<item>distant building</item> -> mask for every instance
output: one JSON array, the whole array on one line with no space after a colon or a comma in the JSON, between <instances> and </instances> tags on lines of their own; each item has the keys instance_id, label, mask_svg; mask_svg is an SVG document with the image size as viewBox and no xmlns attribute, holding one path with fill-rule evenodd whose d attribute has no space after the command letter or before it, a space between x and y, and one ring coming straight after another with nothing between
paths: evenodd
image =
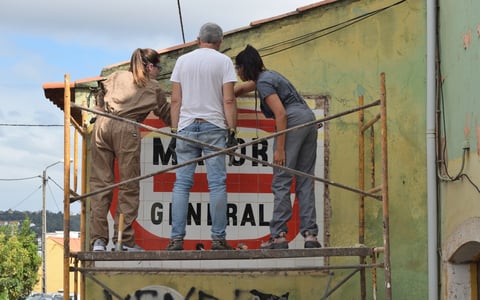
<instances>
[{"instance_id":1,"label":"distant building","mask_svg":"<svg viewBox=\"0 0 480 300\"><path fill-rule=\"evenodd\" d=\"M47 233L45 246L46 254L46 293L56 293L61 290L63 290L63 255L64 245L63 232L56 232L52 233ZM78 232L70 232L70 251L74 252L76 251L80 251L80 240ZM41 265L38 271L38 282L32 292L42 292L42 278L43 268ZM70 273L70 289L73 291L74 284L73 273ZM39 248L40 256L42 250Z\"/></svg>"}]
</instances>

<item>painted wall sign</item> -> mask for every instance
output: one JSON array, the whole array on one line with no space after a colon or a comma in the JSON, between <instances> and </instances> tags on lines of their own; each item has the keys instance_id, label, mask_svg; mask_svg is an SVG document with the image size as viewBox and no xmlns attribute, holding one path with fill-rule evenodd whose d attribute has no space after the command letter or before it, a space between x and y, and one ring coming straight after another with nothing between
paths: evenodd
<instances>
[{"instance_id":1,"label":"painted wall sign","mask_svg":"<svg viewBox=\"0 0 480 300\"><path fill-rule=\"evenodd\" d=\"M252 249L258 249L261 242L269 238L269 224L273 208L273 196L271 192L272 167L242 158L234 157L231 166L227 166L228 217L227 240L230 245ZM165 250L170 238L171 226L171 195L175 179L175 171L158 174L141 181L140 204L139 215L134 225L137 243L146 250ZM195 250L200 244L209 250L211 241L210 235L209 194L205 168L202 162L197 164L194 186L191 191L186 236L184 240L185 250ZM141 165L142 175L156 173L164 168L172 166L172 153L167 149L171 138L156 132L143 131L142 144ZM265 119L262 114L251 109L241 108L239 114L237 140L241 143L250 142L255 139L266 137L274 132L274 120ZM273 138L238 149L243 154L264 161L272 162L273 148ZM294 184L292 190L293 217L289 224L288 240L294 240L299 233L298 202L293 193ZM319 134L316 172L318 177L323 173L323 144L319 138L324 136ZM317 215L321 217L323 185L316 183ZM149 118L144 122L165 132L170 129L160 120ZM114 204L110 212L114 212L117 194L114 192ZM291 248L296 247L292 243Z\"/></svg>"}]
</instances>

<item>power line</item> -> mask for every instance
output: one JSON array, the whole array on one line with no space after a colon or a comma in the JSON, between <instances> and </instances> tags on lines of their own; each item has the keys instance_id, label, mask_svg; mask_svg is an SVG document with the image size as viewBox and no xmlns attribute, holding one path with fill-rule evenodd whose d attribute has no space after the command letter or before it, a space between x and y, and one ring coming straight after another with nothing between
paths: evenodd
<instances>
[{"instance_id":1,"label":"power line","mask_svg":"<svg viewBox=\"0 0 480 300\"><path fill-rule=\"evenodd\" d=\"M47 182L47 186L51 196L57 209L57 211L61 211L54 194L52 190L50 185L48 185L48 180ZM56 182L55 183L51 177L48 177L48 179L52 180L57 186L61 188L62 192L63 191L63 187L60 187Z\"/></svg>"},{"instance_id":2,"label":"power line","mask_svg":"<svg viewBox=\"0 0 480 300\"><path fill-rule=\"evenodd\" d=\"M37 178L41 178L41 176L39 175L36 176L20 178L0 178L0 181L17 181L28 180Z\"/></svg>"},{"instance_id":3,"label":"power line","mask_svg":"<svg viewBox=\"0 0 480 300\"><path fill-rule=\"evenodd\" d=\"M49 177L47 178L52 181L57 187L63 191L64 191L64 190L63 186L59 185L53 178Z\"/></svg>"},{"instance_id":4,"label":"power line","mask_svg":"<svg viewBox=\"0 0 480 300\"><path fill-rule=\"evenodd\" d=\"M390 5L355 17L321 29L302 35L286 40L269 45L262 48L258 48L259 52L268 52L261 56L263 57L269 56L301 45L322 37L332 34L336 32L354 25L354 24L394 7L407 1L408 0L401 0L397 2Z\"/></svg>"},{"instance_id":5,"label":"power line","mask_svg":"<svg viewBox=\"0 0 480 300\"><path fill-rule=\"evenodd\" d=\"M13 210L17 207L21 205L22 203L28 199L35 193L42 188L41 187L40 185L39 187L26 197L11 208Z\"/></svg>"},{"instance_id":6,"label":"power line","mask_svg":"<svg viewBox=\"0 0 480 300\"><path fill-rule=\"evenodd\" d=\"M0 126L9 127L62 127L65 125L49 124L16 124L0 123Z\"/></svg>"},{"instance_id":7,"label":"power line","mask_svg":"<svg viewBox=\"0 0 480 300\"><path fill-rule=\"evenodd\" d=\"M179 13L179 17L181 28L182 35L183 41L184 45L185 43L185 39L183 23L182 15L181 11L180 0L177 0L177 4Z\"/></svg>"},{"instance_id":8,"label":"power line","mask_svg":"<svg viewBox=\"0 0 480 300\"><path fill-rule=\"evenodd\" d=\"M49 177L48 176L47 186L49 190L49 192L54 201L54 203L57 209L57 211L62 211L60 208L56 199L53 191L48 183L50 181L54 183L59 189L63 191L63 187L58 184L53 178ZM10 208L8 209L14 210L22 204L27 200L33 196L36 192L42 188L42 186L39 186L23 199L16 203ZM0 181L16 181L33 179L42 178L42 176L38 175L36 176L28 177L24 178L10 179L0 179Z\"/></svg>"}]
</instances>

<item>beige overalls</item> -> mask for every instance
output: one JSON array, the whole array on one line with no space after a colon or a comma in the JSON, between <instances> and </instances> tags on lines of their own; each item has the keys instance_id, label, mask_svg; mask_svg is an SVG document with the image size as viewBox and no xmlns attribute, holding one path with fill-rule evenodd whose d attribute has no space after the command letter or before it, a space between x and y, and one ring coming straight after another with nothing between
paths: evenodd
<instances>
[{"instance_id":1,"label":"beige overalls","mask_svg":"<svg viewBox=\"0 0 480 300\"><path fill-rule=\"evenodd\" d=\"M94 126L91 142L91 164L90 187L91 192L115 183L114 164L117 160L119 178L118 182L140 176L140 163L141 137L139 128L132 124L102 116L98 116ZM165 96L157 81L151 79L146 87L140 88L133 83L133 74L128 71L117 71L104 81L104 91L99 102L103 104L103 110L111 114L138 122L142 122L151 111L169 125L171 124L170 117L170 105L166 100ZM120 213L124 213L124 223L122 239L124 245L131 247L135 244L134 232L132 225L138 214L139 202L139 182L137 181L118 186L118 202L114 220L114 232L112 238L113 242L117 242L118 226L118 218ZM102 239L108 244L109 238L107 215L112 202L113 190L109 190L97 194L90 197L91 204L90 237L91 244L98 239Z\"/></svg>"}]
</instances>

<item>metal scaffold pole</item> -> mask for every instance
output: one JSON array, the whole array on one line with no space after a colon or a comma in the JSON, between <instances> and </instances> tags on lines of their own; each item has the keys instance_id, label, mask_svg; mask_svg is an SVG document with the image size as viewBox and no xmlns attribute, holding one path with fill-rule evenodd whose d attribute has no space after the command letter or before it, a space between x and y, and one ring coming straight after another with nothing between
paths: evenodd
<instances>
[{"instance_id":1,"label":"metal scaffold pole","mask_svg":"<svg viewBox=\"0 0 480 300\"><path fill-rule=\"evenodd\" d=\"M64 277L63 286L63 300L69 300L70 291L69 287L70 269L69 260L70 262L70 240L69 236L70 232L70 107L70 102L71 98L70 91L70 77L67 73L64 78L65 89L64 92L64 266L63 273Z\"/></svg>"},{"instance_id":2,"label":"metal scaffold pole","mask_svg":"<svg viewBox=\"0 0 480 300\"><path fill-rule=\"evenodd\" d=\"M387 119L386 100L386 96L385 73L380 73L380 99L381 103L380 107L381 121L381 145L382 167L382 197L383 219L383 231L384 253L385 288L386 298L388 300L392 299L390 252L389 220L389 210L388 187L388 166L387 143Z\"/></svg>"},{"instance_id":3,"label":"metal scaffold pole","mask_svg":"<svg viewBox=\"0 0 480 300\"><path fill-rule=\"evenodd\" d=\"M360 273L360 299L366 299L368 293L366 288L367 278L366 268L372 268L372 299L376 299L377 287L377 269L384 268L385 300L392 300L390 251L388 182L387 130L386 92L385 73L380 73L380 99L365 105L363 96L359 97L358 107L282 131L226 149L204 144L216 152L179 164L166 167L159 171L118 182L98 190L87 192L88 188L85 186L86 150L85 134L83 138L82 169L82 195L70 190L70 125L74 122L71 118L71 108L93 113L138 126L146 130L204 145L198 141L167 132L163 132L158 128L85 107L70 101L71 88L69 75L65 75L64 107L64 163L64 300L68 300L70 293L70 268L74 273L74 294L77 295L78 273L80 271L80 292L83 296L87 294L85 288L85 279L89 278L118 299L122 297L106 284L96 279L95 272L122 272L123 268L95 265L95 262L136 261L214 260L269 259L307 257L358 256L359 264L348 264L316 266L308 267L304 266L279 268L285 271L305 271L309 270L326 271L333 276L330 271L336 269L354 269L351 273L333 287L329 283L322 299L326 299L357 273ZM283 251L264 251L260 249L254 249L247 251L220 252L210 251L187 251L183 252L167 251L126 252L122 251L106 252L97 252L89 251L84 243L80 252L70 252L70 206L73 201L82 200L82 241L86 239L85 231L86 199L97 193L115 188L123 184L148 178L161 173L172 171L184 165L194 163L219 154L227 154L269 166L283 169L296 175L310 177L315 180L359 195L358 237L359 247L326 247L319 249L291 249ZM359 143L358 156L359 186L354 188L328 179L310 175L249 156L236 150L293 130L329 121L355 112L359 112ZM366 246L366 198L378 200L382 208L383 245L372 247ZM138 268L127 267L128 272L176 272L163 267ZM248 272L259 271L255 268L232 268L211 269L217 272L228 272L237 271ZM379 143L381 147L380 159L381 174L375 172L376 162L375 147ZM365 120L365 110L379 105L379 111L369 120ZM381 140L375 144L375 134L374 125L380 127ZM384 263L377 263L377 256L381 252L384 256ZM276 272L278 268L264 268L262 272ZM75 136L74 146L76 159L78 143ZM74 265L70 267L70 258L74 258ZM366 132L370 132L370 139L364 137ZM74 189L76 190L76 176L74 174ZM76 175L77 166L75 161L74 171ZM382 180L379 184L375 183L376 179ZM372 263L367 263L367 258L371 259ZM370 151L365 151L368 146Z\"/></svg>"}]
</instances>

